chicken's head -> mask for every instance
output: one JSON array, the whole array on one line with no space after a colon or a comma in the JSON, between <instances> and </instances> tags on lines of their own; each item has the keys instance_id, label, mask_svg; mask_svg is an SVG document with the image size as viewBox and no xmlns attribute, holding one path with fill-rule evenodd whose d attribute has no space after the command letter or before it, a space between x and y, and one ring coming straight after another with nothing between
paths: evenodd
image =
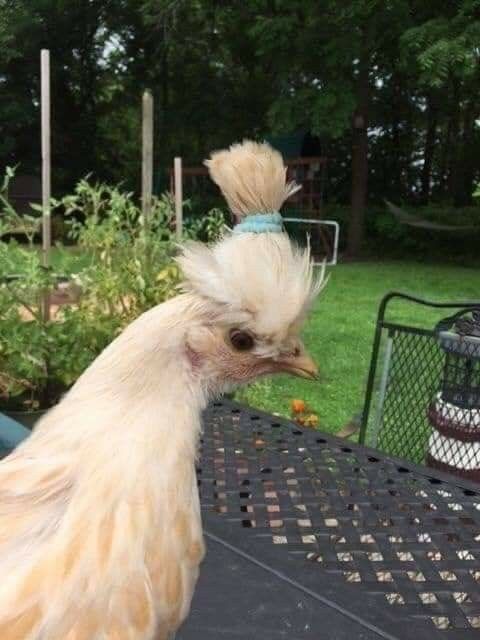
<instances>
[{"instance_id":1,"label":"chicken's head","mask_svg":"<svg viewBox=\"0 0 480 640\"><path fill-rule=\"evenodd\" d=\"M309 248L301 249L294 245L281 226L281 219L278 212L283 201L299 187L286 181L286 171L280 154L267 145L247 142L215 154L207 161L212 177L222 190L233 213L240 224L212 246L195 243L186 244L178 260L184 275L184 286L199 311L186 336L187 354L193 369L217 391L247 382L259 376L285 372L306 378L316 378L317 367L304 348L299 334L308 309L326 281L323 268L316 275L311 261Z\"/></svg>"}]
</instances>

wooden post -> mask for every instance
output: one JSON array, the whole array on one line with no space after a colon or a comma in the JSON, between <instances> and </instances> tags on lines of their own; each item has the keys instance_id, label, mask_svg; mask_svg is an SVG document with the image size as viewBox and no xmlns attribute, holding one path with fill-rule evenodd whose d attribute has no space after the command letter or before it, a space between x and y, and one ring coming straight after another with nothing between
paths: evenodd
<instances>
[{"instance_id":1,"label":"wooden post","mask_svg":"<svg viewBox=\"0 0 480 640\"><path fill-rule=\"evenodd\" d=\"M151 213L153 182L153 98L150 92L146 90L143 95L142 106L142 210L144 225L147 226L150 220Z\"/></svg>"},{"instance_id":2,"label":"wooden post","mask_svg":"<svg viewBox=\"0 0 480 640\"><path fill-rule=\"evenodd\" d=\"M182 159L179 157L175 157L174 162L174 172L175 194L176 232L177 240L181 240L183 231L183 204L182 181Z\"/></svg>"},{"instance_id":3,"label":"wooden post","mask_svg":"<svg viewBox=\"0 0 480 640\"><path fill-rule=\"evenodd\" d=\"M45 268L49 267L50 261L51 235L51 213L50 209L51 187L51 174L50 109L50 54L49 50L41 49L41 143L42 165L42 207L43 211L42 222L42 261ZM48 321L50 316L50 308L49 291L43 293L43 316L45 321Z\"/></svg>"}]
</instances>

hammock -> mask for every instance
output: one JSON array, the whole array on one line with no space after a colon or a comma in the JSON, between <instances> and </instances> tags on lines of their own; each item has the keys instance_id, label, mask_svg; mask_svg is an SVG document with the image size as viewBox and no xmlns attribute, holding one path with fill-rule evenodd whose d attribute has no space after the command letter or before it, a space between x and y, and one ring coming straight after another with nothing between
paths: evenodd
<instances>
[{"instance_id":1,"label":"hammock","mask_svg":"<svg viewBox=\"0 0 480 640\"><path fill-rule=\"evenodd\" d=\"M415 227L433 230L462 232L465 231L480 230L480 226L472 225L453 225L441 223L437 223L415 216L404 211L387 200L384 200L389 210L400 223Z\"/></svg>"}]
</instances>

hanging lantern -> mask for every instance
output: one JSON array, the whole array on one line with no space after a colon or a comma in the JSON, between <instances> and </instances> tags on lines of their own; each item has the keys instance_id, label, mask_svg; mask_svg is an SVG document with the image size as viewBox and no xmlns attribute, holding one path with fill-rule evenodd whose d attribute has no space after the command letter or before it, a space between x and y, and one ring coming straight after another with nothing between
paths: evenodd
<instances>
[{"instance_id":1,"label":"hanging lantern","mask_svg":"<svg viewBox=\"0 0 480 640\"><path fill-rule=\"evenodd\" d=\"M480 483L480 311L473 311L469 317L459 317L454 320L452 329L440 331L438 337L440 346L445 354L445 360L441 385L429 409L429 419L432 429L429 441L427 460L429 466L476 481Z\"/></svg>"}]
</instances>

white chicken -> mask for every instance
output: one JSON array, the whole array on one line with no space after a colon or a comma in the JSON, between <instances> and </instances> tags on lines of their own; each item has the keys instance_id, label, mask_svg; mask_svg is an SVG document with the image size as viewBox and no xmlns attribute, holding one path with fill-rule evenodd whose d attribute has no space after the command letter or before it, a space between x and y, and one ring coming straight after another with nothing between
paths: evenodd
<instances>
[{"instance_id":1,"label":"white chicken","mask_svg":"<svg viewBox=\"0 0 480 640\"><path fill-rule=\"evenodd\" d=\"M214 154L206 164L240 224L214 245L187 244L178 259L184 274L184 293L140 316L95 360L61 402L39 422L31 437L0 464L0 640L162 640L174 633L188 613L204 549L194 463L201 426L201 413L210 399L228 388L269 373L284 372L314 378L317 370L298 337L308 307L324 283L323 273L315 280L308 250L296 249L282 230L278 210L297 185L286 183L286 171L281 156L269 146L248 142Z\"/></svg>"}]
</instances>

